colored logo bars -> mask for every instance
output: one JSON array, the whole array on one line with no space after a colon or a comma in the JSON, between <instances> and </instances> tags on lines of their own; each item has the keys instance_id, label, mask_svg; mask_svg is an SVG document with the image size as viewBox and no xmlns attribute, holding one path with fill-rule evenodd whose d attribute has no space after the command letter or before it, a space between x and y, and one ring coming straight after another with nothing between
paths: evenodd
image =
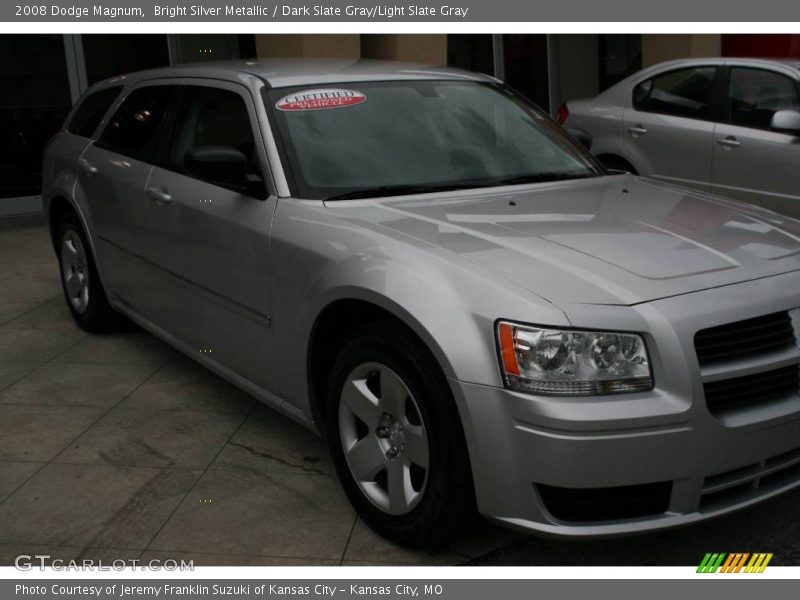
<instances>
[{"instance_id":1,"label":"colored logo bars","mask_svg":"<svg viewBox=\"0 0 800 600\"><path fill-rule=\"evenodd\" d=\"M697 573L763 573L773 556L773 553L706 553L702 561L697 569Z\"/></svg>"}]
</instances>

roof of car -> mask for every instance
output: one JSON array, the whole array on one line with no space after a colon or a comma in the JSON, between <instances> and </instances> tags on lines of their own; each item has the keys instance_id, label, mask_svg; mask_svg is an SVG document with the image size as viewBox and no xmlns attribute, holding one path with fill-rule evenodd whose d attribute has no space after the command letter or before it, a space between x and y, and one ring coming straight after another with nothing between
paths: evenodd
<instances>
[{"instance_id":1,"label":"roof of car","mask_svg":"<svg viewBox=\"0 0 800 600\"><path fill-rule=\"evenodd\" d=\"M166 77L207 77L226 80L236 80L245 75L257 76L274 88L302 85L320 85L388 80L442 80L495 81L489 76L453 68L431 66L419 64L372 60L283 58L191 63L142 71L109 79L103 83L108 84L122 80L137 81Z\"/></svg>"},{"instance_id":2,"label":"roof of car","mask_svg":"<svg viewBox=\"0 0 800 600\"><path fill-rule=\"evenodd\" d=\"M732 63L741 64L766 65L771 64L778 64L800 69L800 59L794 58L765 58L743 57L700 57L698 58L687 58L668 61L656 64L648 69L654 69L666 66L679 65L714 64Z\"/></svg>"}]
</instances>

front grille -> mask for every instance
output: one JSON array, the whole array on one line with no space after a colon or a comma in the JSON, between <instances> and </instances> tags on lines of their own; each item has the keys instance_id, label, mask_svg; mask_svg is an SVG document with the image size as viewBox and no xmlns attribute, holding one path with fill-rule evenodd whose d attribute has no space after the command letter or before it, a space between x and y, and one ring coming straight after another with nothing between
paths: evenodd
<instances>
[{"instance_id":1,"label":"front grille","mask_svg":"<svg viewBox=\"0 0 800 600\"><path fill-rule=\"evenodd\" d=\"M781 350L792 346L795 342L795 334L791 319L787 312L780 312L714 327L700 331L695 335L695 349L701 367L719 361L728 361Z\"/></svg>"},{"instance_id":2,"label":"front grille","mask_svg":"<svg viewBox=\"0 0 800 600\"><path fill-rule=\"evenodd\" d=\"M787 397L797 393L800 388L800 369L797 364L758 373L746 376L706 383L704 387L707 406L712 414L747 408Z\"/></svg>"},{"instance_id":3,"label":"front grille","mask_svg":"<svg viewBox=\"0 0 800 600\"><path fill-rule=\"evenodd\" d=\"M646 484L614 487L575 489L537 484L537 489L547 511L558 520L571 522L610 521L652 516L664 513L669 505L672 486L671 481Z\"/></svg>"}]
</instances>

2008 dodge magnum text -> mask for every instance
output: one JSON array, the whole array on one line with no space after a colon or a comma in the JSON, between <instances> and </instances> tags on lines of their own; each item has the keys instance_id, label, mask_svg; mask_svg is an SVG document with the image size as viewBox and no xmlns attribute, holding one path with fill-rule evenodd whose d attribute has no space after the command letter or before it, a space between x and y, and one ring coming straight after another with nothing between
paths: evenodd
<instances>
[{"instance_id":1,"label":"2008 dodge magnum text","mask_svg":"<svg viewBox=\"0 0 800 600\"><path fill-rule=\"evenodd\" d=\"M120 312L262 401L326 435L342 484L355 508L374 529L402 544L443 542L476 511L510 527L558 536L602 536L672 527L723 514L790 489L800 483L800 222L754 207L632 176L607 172L545 114L492 78L460 71L383 63L276 61L175 67L111 79L90 89L46 150L43 197L69 308L78 324L91 332L110 328Z\"/></svg>"}]
</instances>

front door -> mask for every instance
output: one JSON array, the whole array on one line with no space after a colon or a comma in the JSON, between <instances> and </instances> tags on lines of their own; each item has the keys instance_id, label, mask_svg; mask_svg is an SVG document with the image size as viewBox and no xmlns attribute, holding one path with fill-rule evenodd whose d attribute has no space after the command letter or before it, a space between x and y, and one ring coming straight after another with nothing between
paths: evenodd
<instances>
[{"instance_id":1,"label":"front door","mask_svg":"<svg viewBox=\"0 0 800 600\"><path fill-rule=\"evenodd\" d=\"M269 275L269 234L276 198L267 192L266 156L255 115L253 100L247 87L233 83L190 80L184 89L163 164L155 167L145 190L160 216L148 223L147 259L154 265L154 276L161 290L148 306L154 320L203 356L268 390L272 388ZM241 153L246 158L246 173L240 181L217 181L213 173L198 169L192 158L197 150L224 149Z\"/></svg>"},{"instance_id":2,"label":"front door","mask_svg":"<svg viewBox=\"0 0 800 600\"><path fill-rule=\"evenodd\" d=\"M145 192L162 134L177 92L174 86L147 84L136 88L127 95L111 118L97 141L89 145L79 160L76 196L88 205L102 271L109 295L116 301L131 302L139 295L147 276L140 259L146 253L147 238L143 235L154 217L152 213L152 200L147 197Z\"/></svg>"},{"instance_id":3,"label":"front door","mask_svg":"<svg viewBox=\"0 0 800 600\"><path fill-rule=\"evenodd\" d=\"M800 217L800 139L796 134L773 130L770 126L773 114L780 110L800 110L797 81L785 74L770 70L746 67L731 67L727 86L726 103L726 122L717 124L715 131L715 144L713 166L713 192L769 208L796 218Z\"/></svg>"}]
</instances>

